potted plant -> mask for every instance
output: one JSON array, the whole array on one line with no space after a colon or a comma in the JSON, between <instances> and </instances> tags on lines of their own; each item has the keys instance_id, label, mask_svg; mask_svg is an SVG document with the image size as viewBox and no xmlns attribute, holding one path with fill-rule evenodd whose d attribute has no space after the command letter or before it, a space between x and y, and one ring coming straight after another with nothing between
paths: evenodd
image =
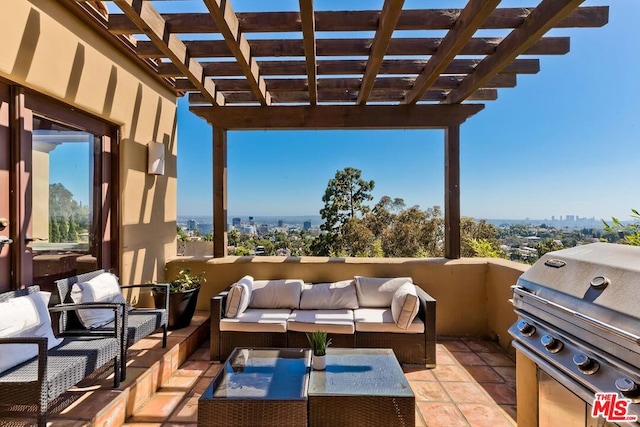
<instances>
[{"instance_id":1,"label":"potted plant","mask_svg":"<svg viewBox=\"0 0 640 427\"><path fill-rule=\"evenodd\" d=\"M170 330L183 328L189 325L196 309L197 299L201 285L206 281L203 273L199 274L192 274L190 269L186 268L179 271L174 280L169 283L169 312L168 327ZM164 308L166 299L166 288L159 288L153 288L152 294L155 302L156 308Z\"/></svg>"},{"instance_id":2,"label":"potted plant","mask_svg":"<svg viewBox=\"0 0 640 427\"><path fill-rule=\"evenodd\" d=\"M327 347L331 344L331 339L327 337L327 333L323 331L314 331L306 334L308 340L312 351L312 365L314 369L319 370L324 370L326 366L326 351Z\"/></svg>"}]
</instances>

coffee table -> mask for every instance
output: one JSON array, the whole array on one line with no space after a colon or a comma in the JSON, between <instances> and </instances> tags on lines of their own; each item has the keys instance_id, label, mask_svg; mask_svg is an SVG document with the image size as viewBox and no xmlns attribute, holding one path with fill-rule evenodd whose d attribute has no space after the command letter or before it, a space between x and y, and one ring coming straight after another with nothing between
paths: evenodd
<instances>
[{"instance_id":1,"label":"coffee table","mask_svg":"<svg viewBox=\"0 0 640 427\"><path fill-rule=\"evenodd\" d=\"M225 362L221 369L198 402L198 426L287 426L298 427L307 425L307 394L310 365L310 349L250 349L236 348Z\"/></svg>"},{"instance_id":2,"label":"coffee table","mask_svg":"<svg viewBox=\"0 0 640 427\"><path fill-rule=\"evenodd\" d=\"M343 349L329 348L327 352L327 366L325 371L311 370L308 393L309 417L309 426L415 426L415 396L392 350L388 349Z\"/></svg>"}]
</instances>

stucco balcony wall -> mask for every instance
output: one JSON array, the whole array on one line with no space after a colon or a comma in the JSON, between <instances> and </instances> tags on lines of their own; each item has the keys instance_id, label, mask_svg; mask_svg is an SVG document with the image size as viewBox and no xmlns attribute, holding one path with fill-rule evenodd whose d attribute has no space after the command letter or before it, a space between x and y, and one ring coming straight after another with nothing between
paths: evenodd
<instances>
[{"instance_id":1,"label":"stucco balcony wall","mask_svg":"<svg viewBox=\"0 0 640 427\"><path fill-rule=\"evenodd\" d=\"M501 347L509 347L510 340L507 330L516 318L509 300L511 293L509 288L528 266L505 260L485 258L469 258L454 260L439 258L416 259L412 258L334 258L312 257L231 257L221 258L181 257L168 261L166 277L171 278L182 268L188 268L194 273L204 272L207 279L199 295L198 309L209 310L210 298L245 275L250 275L257 279L295 278L314 283L335 281L350 278L356 275L381 277L409 276L422 288L437 300L437 335L480 336L499 340Z\"/></svg>"}]
</instances>

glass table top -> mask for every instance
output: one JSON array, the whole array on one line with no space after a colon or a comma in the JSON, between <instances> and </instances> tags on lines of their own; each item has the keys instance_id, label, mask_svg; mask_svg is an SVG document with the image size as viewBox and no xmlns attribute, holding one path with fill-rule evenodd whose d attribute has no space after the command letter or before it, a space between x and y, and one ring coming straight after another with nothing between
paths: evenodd
<instances>
[{"instance_id":1,"label":"glass table top","mask_svg":"<svg viewBox=\"0 0 640 427\"><path fill-rule=\"evenodd\" d=\"M306 397L306 391L308 382L310 365L310 349L256 349L236 348L229 357L202 397L217 399L247 399L280 400L302 399Z\"/></svg>"}]
</instances>

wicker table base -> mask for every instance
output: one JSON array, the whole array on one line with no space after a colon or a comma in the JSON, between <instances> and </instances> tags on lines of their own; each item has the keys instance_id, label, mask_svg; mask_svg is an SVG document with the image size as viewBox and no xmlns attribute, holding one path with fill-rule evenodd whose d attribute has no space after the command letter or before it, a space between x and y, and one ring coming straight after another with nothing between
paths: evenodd
<instances>
[{"instance_id":1,"label":"wicker table base","mask_svg":"<svg viewBox=\"0 0 640 427\"><path fill-rule=\"evenodd\" d=\"M355 426L359 427L370 426L415 426L415 397L392 350L388 349L329 349L327 356L327 368L323 371L311 371L308 394L309 410L309 425L313 427L320 426Z\"/></svg>"}]
</instances>

